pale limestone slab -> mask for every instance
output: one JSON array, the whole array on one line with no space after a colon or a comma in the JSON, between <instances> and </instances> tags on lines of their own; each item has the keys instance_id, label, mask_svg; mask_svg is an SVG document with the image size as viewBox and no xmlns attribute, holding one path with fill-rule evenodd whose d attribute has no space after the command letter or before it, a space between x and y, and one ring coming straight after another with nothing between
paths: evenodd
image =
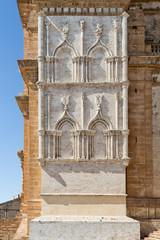
<instances>
[{"instance_id":1,"label":"pale limestone slab","mask_svg":"<svg viewBox=\"0 0 160 240\"><path fill-rule=\"evenodd\" d=\"M47 216L41 217L33 220L30 224L30 240L48 240L52 239L57 240L89 240L93 239L98 240L140 240L140 229L139 222L131 219L127 217L99 217L75 216L77 217L72 216L68 217L69 216L52 217L54 216Z\"/></svg>"}]
</instances>

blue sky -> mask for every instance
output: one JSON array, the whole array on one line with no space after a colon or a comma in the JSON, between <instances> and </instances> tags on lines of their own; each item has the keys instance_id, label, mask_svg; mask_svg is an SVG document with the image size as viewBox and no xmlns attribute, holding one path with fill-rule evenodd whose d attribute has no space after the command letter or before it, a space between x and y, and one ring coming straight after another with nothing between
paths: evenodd
<instances>
[{"instance_id":1,"label":"blue sky","mask_svg":"<svg viewBox=\"0 0 160 240\"><path fill-rule=\"evenodd\" d=\"M0 58L0 76L1 82L0 89L1 87L0 96L0 154L0 203L6 201L10 200L14 195L21 193L21 186L22 176L20 161L17 155L17 151L20 149L23 149L23 118L21 113L14 97L23 91L23 81L20 73L18 68L17 59L23 59L23 31L18 11L16 0L10 0L8 1L1 1L1 8L2 10L0 16L1 29L0 46L1 57Z\"/></svg>"}]
</instances>

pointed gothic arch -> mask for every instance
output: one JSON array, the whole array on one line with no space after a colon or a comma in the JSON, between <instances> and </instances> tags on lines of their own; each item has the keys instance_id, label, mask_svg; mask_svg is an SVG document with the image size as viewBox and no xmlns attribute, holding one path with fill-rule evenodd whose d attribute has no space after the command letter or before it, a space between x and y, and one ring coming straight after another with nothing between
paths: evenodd
<instances>
[{"instance_id":1,"label":"pointed gothic arch","mask_svg":"<svg viewBox=\"0 0 160 240\"><path fill-rule=\"evenodd\" d=\"M89 61L88 66L89 77L89 81L94 82L106 82L107 80L107 59L114 55L112 53L106 46L99 38L90 48L87 53L88 56L91 61Z\"/></svg>"},{"instance_id":2,"label":"pointed gothic arch","mask_svg":"<svg viewBox=\"0 0 160 240\"><path fill-rule=\"evenodd\" d=\"M54 60L53 65L54 65L53 69L55 70L54 81L57 82L73 82L74 80L75 65L74 60L78 55L78 53L76 49L69 43L67 39L64 40L64 41L57 46L53 52L53 58Z\"/></svg>"}]
</instances>

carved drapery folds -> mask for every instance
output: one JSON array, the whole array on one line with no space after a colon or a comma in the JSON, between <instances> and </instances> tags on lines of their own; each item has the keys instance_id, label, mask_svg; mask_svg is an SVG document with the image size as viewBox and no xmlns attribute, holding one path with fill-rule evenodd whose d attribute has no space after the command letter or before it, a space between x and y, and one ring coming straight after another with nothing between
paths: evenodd
<instances>
[{"instance_id":1,"label":"carved drapery folds","mask_svg":"<svg viewBox=\"0 0 160 240\"><path fill-rule=\"evenodd\" d=\"M113 53L102 40L103 34L103 24L99 23L94 31L95 31L96 42L88 49L86 53L84 51L84 46L85 26L87 23L83 20L81 20L79 25L80 39L80 54L78 51L68 39L68 37L70 30L67 22L60 31L53 23L49 17L49 24L47 21L46 28L46 77L46 82L51 83L59 83L82 82L120 82L119 69L122 62L122 58L117 56L118 42L118 32L120 28L120 23L114 21L113 23L115 34L114 38L115 42L115 46L114 55ZM63 39L61 43L54 49L50 49L50 32L53 26L58 31L59 31ZM50 56L50 51L52 53Z\"/></svg>"}]
</instances>

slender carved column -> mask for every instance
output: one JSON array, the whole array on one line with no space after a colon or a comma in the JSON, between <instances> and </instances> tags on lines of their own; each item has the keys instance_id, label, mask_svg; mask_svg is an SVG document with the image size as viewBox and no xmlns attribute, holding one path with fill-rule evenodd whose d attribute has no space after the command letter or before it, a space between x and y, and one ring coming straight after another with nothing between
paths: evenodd
<instances>
[{"instance_id":1,"label":"slender carved column","mask_svg":"<svg viewBox=\"0 0 160 240\"><path fill-rule=\"evenodd\" d=\"M51 57L51 81L52 83L55 82L55 67L54 69L55 65L55 61L53 57Z\"/></svg>"},{"instance_id":2,"label":"slender carved column","mask_svg":"<svg viewBox=\"0 0 160 240\"><path fill-rule=\"evenodd\" d=\"M106 159L108 159L108 135L106 133Z\"/></svg>"},{"instance_id":3,"label":"slender carved column","mask_svg":"<svg viewBox=\"0 0 160 240\"><path fill-rule=\"evenodd\" d=\"M124 130L122 131L123 139L123 159L128 159L128 140L129 130Z\"/></svg>"},{"instance_id":4,"label":"slender carved column","mask_svg":"<svg viewBox=\"0 0 160 240\"><path fill-rule=\"evenodd\" d=\"M125 85L124 83L122 87L123 91L123 158L128 158L128 133L129 135L128 126L128 88L129 84L127 82Z\"/></svg>"},{"instance_id":5,"label":"slender carved column","mask_svg":"<svg viewBox=\"0 0 160 240\"><path fill-rule=\"evenodd\" d=\"M119 58L117 57L115 57L115 82L118 82L119 81L118 72Z\"/></svg>"},{"instance_id":6,"label":"slender carved column","mask_svg":"<svg viewBox=\"0 0 160 240\"><path fill-rule=\"evenodd\" d=\"M77 143L78 147L78 158L79 160L81 156L80 155L80 134L79 131L77 135L79 136L77 136L78 140L78 145Z\"/></svg>"},{"instance_id":7,"label":"slender carved column","mask_svg":"<svg viewBox=\"0 0 160 240\"><path fill-rule=\"evenodd\" d=\"M110 58L108 58L108 82L112 81L111 80L111 65Z\"/></svg>"},{"instance_id":8,"label":"slender carved column","mask_svg":"<svg viewBox=\"0 0 160 240\"><path fill-rule=\"evenodd\" d=\"M77 61L78 59L78 82L82 82L81 81L80 77L83 77L81 76L80 65L80 57L78 57Z\"/></svg>"},{"instance_id":9,"label":"slender carved column","mask_svg":"<svg viewBox=\"0 0 160 240\"><path fill-rule=\"evenodd\" d=\"M81 57L81 82L82 82L86 81L84 79L84 57Z\"/></svg>"},{"instance_id":10,"label":"slender carved column","mask_svg":"<svg viewBox=\"0 0 160 240\"><path fill-rule=\"evenodd\" d=\"M48 158L51 158L51 132L49 131L47 132L48 138L48 145L47 143L48 149Z\"/></svg>"},{"instance_id":11,"label":"slender carved column","mask_svg":"<svg viewBox=\"0 0 160 240\"><path fill-rule=\"evenodd\" d=\"M81 35L81 56L85 55L84 54L84 33L85 25L85 21L83 20L80 21Z\"/></svg>"},{"instance_id":12,"label":"slender carved column","mask_svg":"<svg viewBox=\"0 0 160 240\"><path fill-rule=\"evenodd\" d=\"M122 15L122 59L123 65L122 76L122 80L124 81L128 81L128 59L127 55L128 57L127 50L127 35L128 37L127 32L127 19L129 16L125 11Z\"/></svg>"},{"instance_id":13,"label":"slender carved column","mask_svg":"<svg viewBox=\"0 0 160 240\"><path fill-rule=\"evenodd\" d=\"M111 70L111 82L114 82L114 58L110 58Z\"/></svg>"},{"instance_id":14,"label":"slender carved column","mask_svg":"<svg viewBox=\"0 0 160 240\"><path fill-rule=\"evenodd\" d=\"M47 132L48 136L48 158L51 158L51 136L50 132L51 128L51 96L49 93L47 96L48 113L48 134Z\"/></svg>"},{"instance_id":15,"label":"slender carved column","mask_svg":"<svg viewBox=\"0 0 160 240\"><path fill-rule=\"evenodd\" d=\"M119 159L119 134L116 134L116 145L115 143L116 147L116 159Z\"/></svg>"},{"instance_id":16,"label":"slender carved column","mask_svg":"<svg viewBox=\"0 0 160 240\"><path fill-rule=\"evenodd\" d=\"M72 132L73 142L73 159L77 158L76 157L76 156L75 153L76 155L75 147L76 143L76 139L75 132Z\"/></svg>"},{"instance_id":17,"label":"slender carved column","mask_svg":"<svg viewBox=\"0 0 160 240\"><path fill-rule=\"evenodd\" d=\"M118 56L118 29L116 25L115 26L114 33L115 37L114 35L115 45L115 56Z\"/></svg>"},{"instance_id":18,"label":"slender carved column","mask_svg":"<svg viewBox=\"0 0 160 240\"><path fill-rule=\"evenodd\" d=\"M106 149L105 158L108 159L108 131L104 131L104 135L106 140Z\"/></svg>"},{"instance_id":19,"label":"slender carved column","mask_svg":"<svg viewBox=\"0 0 160 240\"><path fill-rule=\"evenodd\" d=\"M118 131L119 125L119 95L117 92L115 95L115 110L116 124L116 128Z\"/></svg>"},{"instance_id":20,"label":"slender carved column","mask_svg":"<svg viewBox=\"0 0 160 240\"><path fill-rule=\"evenodd\" d=\"M90 58L86 57L86 82L89 82L89 70L88 72L89 68L89 59Z\"/></svg>"},{"instance_id":21,"label":"slender carved column","mask_svg":"<svg viewBox=\"0 0 160 240\"><path fill-rule=\"evenodd\" d=\"M76 57L75 62L76 66L75 67L75 82L76 82L80 81L78 79L78 62Z\"/></svg>"},{"instance_id":22,"label":"slender carved column","mask_svg":"<svg viewBox=\"0 0 160 240\"><path fill-rule=\"evenodd\" d=\"M39 158L43 158L44 156L44 131L45 133L44 128L44 88L42 84L38 84L38 104L39 120L39 132L38 130L39 134Z\"/></svg>"},{"instance_id":23,"label":"slender carved column","mask_svg":"<svg viewBox=\"0 0 160 240\"><path fill-rule=\"evenodd\" d=\"M81 98L81 117L82 125L82 129L84 129L84 122L85 118L84 113L84 94L82 91Z\"/></svg>"},{"instance_id":24,"label":"slender carved column","mask_svg":"<svg viewBox=\"0 0 160 240\"><path fill-rule=\"evenodd\" d=\"M57 137L55 133L54 135L54 151L53 155L56 160L57 156L57 145L56 147L57 143Z\"/></svg>"},{"instance_id":25,"label":"slender carved column","mask_svg":"<svg viewBox=\"0 0 160 240\"><path fill-rule=\"evenodd\" d=\"M47 82L49 83L51 81L50 78L50 72L51 68L50 64L51 66L50 52L49 45L50 31L51 23L47 23L45 24L47 36L47 55L46 59L47 63Z\"/></svg>"},{"instance_id":26,"label":"slender carved column","mask_svg":"<svg viewBox=\"0 0 160 240\"><path fill-rule=\"evenodd\" d=\"M47 37L47 56L50 56L50 50L49 45L50 37L50 33L51 23L46 23L46 27Z\"/></svg>"},{"instance_id":27,"label":"slender carved column","mask_svg":"<svg viewBox=\"0 0 160 240\"><path fill-rule=\"evenodd\" d=\"M108 159L112 158L111 157L111 148L110 144L111 140L110 142L111 138L110 133L108 135Z\"/></svg>"},{"instance_id":28,"label":"slender carved column","mask_svg":"<svg viewBox=\"0 0 160 240\"><path fill-rule=\"evenodd\" d=\"M83 131L81 137L82 135L82 159L85 159L85 135Z\"/></svg>"},{"instance_id":29,"label":"slender carved column","mask_svg":"<svg viewBox=\"0 0 160 240\"><path fill-rule=\"evenodd\" d=\"M86 156L88 160L90 155L89 152L89 134L87 134L87 138L86 149Z\"/></svg>"},{"instance_id":30,"label":"slender carved column","mask_svg":"<svg viewBox=\"0 0 160 240\"><path fill-rule=\"evenodd\" d=\"M73 76L72 74L73 78L73 80L72 78L73 82L76 82L75 73L75 58L73 58L72 61L72 68Z\"/></svg>"},{"instance_id":31,"label":"slender carved column","mask_svg":"<svg viewBox=\"0 0 160 240\"><path fill-rule=\"evenodd\" d=\"M111 141L110 139L111 151L111 159L115 158L114 157L114 133L112 132L110 133Z\"/></svg>"}]
</instances>

